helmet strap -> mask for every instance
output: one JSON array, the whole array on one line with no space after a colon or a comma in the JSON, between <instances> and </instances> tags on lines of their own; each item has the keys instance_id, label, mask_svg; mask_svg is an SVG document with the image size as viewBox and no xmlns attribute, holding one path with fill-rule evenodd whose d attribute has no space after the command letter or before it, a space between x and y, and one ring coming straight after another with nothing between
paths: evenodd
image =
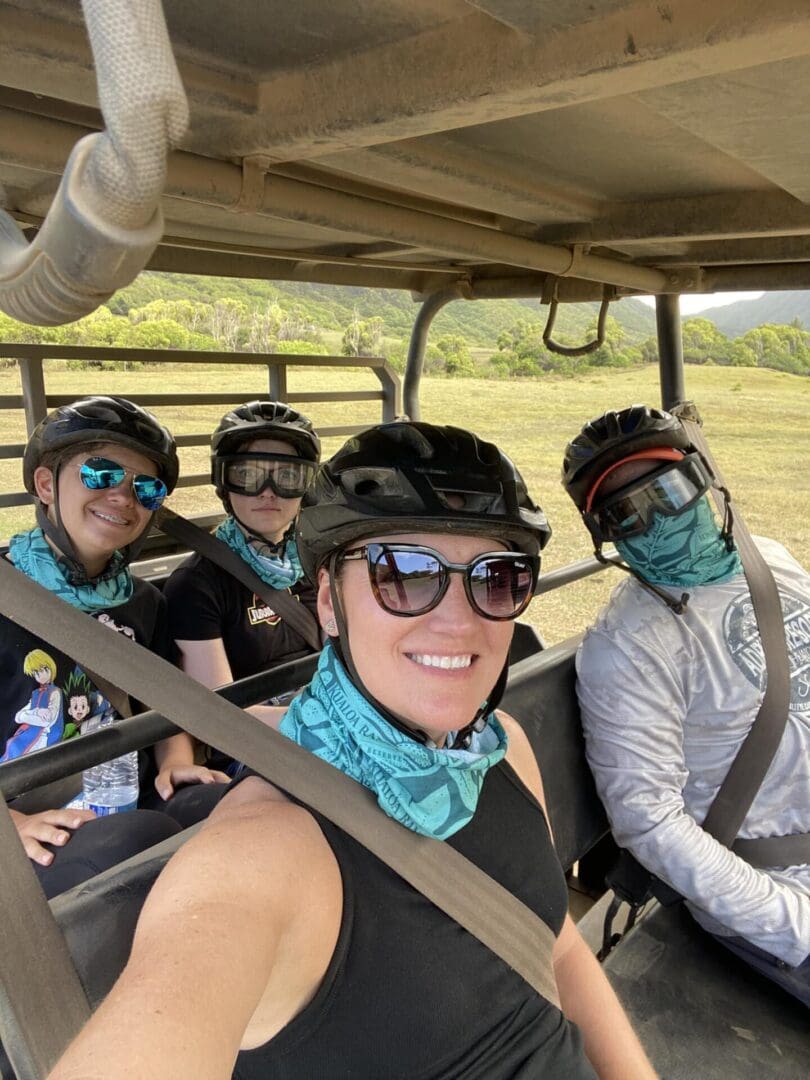
<instances>
[{"instance_id":1,"label":"helmet strap","mask_svg":"<svg viewBox=\"0 0 810 1080\"><path fill-rule=\"evenodd\" d=\"M721 537L725 543L726 549L729 553L736 547L733 535L734 515L731 503L731 495L726 487L719 485L715 485L717 489L723 495L723 522L721 530Z\"/></svg>"},{"instance_id":2,"label":"helmet strap","mask_svg":"<svg viewBox=\"0 0 810 1080\"><path fill-rule=\"evenodd\" d=\"M77 557L69 537L61 521L58 509L58 499L54 503L54 510L55 522L48 517L47 512L42 503L38 501L35 512L37 524L47 538L55 546L74 577L88 580L85 567Z\"/></svg>"},{"instance_id":3,"label":"helmet strap","mask_svg":"<svg viewBox=\"0 0 810 1080\"><path fill-rule=\"evenodd\" d=\"M435 747L430 736L419 729L412 728L398 718L372 695L360 678L351 654L348 629L337 580L337 567L340 552L332 552L328 565L333 610L339 636L329 639L339 658L346 668L353 683L375 710L396 729L422 745ZM456 733L452 746L446 749L467 749L473 733L483 730L487 717L499 704L505 690L509 666L508 657L493 689L476 713L472 721Z\"/></svg>"},{"instance_id":4,"label":"helmet strap","mask_svg":"<svg viewBox=\"0 0 810 1080\"><path fill-rule=\"evenodd\" d=\"M41 501L37 498L36 509L36 519L45 536L55 545L66 563L77 584L92 582L83 563L79 558L62 520L59 503L59 465L53 469L54 521L50 519ZM138 555L145 542L154 519L153 512L141 533L131 542L120 550L127 567Z\"/></svg>"},{"instance_id":5,"label":"helmet strap","mask_svg":"<svg viewBox=\"0 0 810 1080\"><path fill-rule=\"evenodd\" d=\"M252 529L237 516L228 500L226 508L247 538L249 542L256 542L269 552L271 556L283 556L287 544L294 534L295 522L290 523L281 539L275 543L268 540L263 536Z\"/></svg>"},{"instance_id":6,"label":"helmet strap","mask_svg":"<svg viewBox=\"0 0 810 1080\"><path fill-rule=\"evenodd\" d=\"M623 561L615 562L606 558L603 553L601 539L596 542L594 553L597 560L605 566L613 566L633 576L643 588L657 597L677 615L683 615L686 611L690 597L688 593L682 593L680 599L676 600L660 587L646 580L634 569Z\"/></svg>"},{"instance_id":7,"label":"helmet strap","mask_svg":"<svg viewBox=\"0 0 810 1080\"><path fill-rule=\"evenodd\" d=\"M85 566L77 556L71 540L62 521L59 504L59 477L60 467L57 463L52 470L53 482L53 503L54 521L51 520L41 500L37 499L36 510L36 520L44 535L55 545L67 564L72 574L80 578L84 577L88 581Z\"/></svg>"}]
</instances>

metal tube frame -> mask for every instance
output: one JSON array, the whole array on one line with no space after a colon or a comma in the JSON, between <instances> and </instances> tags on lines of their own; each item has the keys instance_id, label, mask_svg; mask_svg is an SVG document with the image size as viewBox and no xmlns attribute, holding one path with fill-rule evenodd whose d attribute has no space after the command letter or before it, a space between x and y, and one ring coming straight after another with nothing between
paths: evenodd
<instances>
[{"instance_id":1,"label":"metal tube frame","mask_svg":"<svg viewBox=\"0 0 810 1080\"><path fill-rule=\"evenodd\" d=\"M659 355L659 375L663 409L670 410L685 400L684 364L679 299L678 294L664 294L656 296L656 318Z\"/></svg>"},{"instance_id":2,"label":"metal tube frame","mask_svg":"<svg viewBox=\"0 0 810 1080\"><path fill-rule=\"evenodd\" d=\"M403 403L405 415L412 421L418 421L421 417L421 410L419 400L419 392L424 363L424 358L428 335L433 319L439 311L451 301L464 298L464 290L458 283L445 289L438 290L427 297L422 303L415 319L410 338L403 384Z\"/></svg>"}]
</instances>

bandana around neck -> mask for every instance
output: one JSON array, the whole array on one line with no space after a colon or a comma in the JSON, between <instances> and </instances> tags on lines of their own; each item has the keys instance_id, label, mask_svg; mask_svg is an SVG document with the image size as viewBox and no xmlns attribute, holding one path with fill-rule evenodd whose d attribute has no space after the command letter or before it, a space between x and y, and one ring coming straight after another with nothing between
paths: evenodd
<instances>
[{"instance_id":1,"label":"bandana around neck","mask_svg":"<svg viewBox=\"0 0 810 1080\"><path fill-rule=\"evenodd\" d=\"M47 542L41 529L37 528L16 535L10 540L9 555L12 563L27 576L79 610L90 613L118 606L128 601L133 594L134 584L131 574L120 552L115 552L102 574L92 582L75 580L65 562L59 558Z\"/></svg>"},{"instance_id":2,"label":"bandana around neck","mask_svg":"<svg viewBox=\"0 0 810 1080\"><path fill-rule=\"evenodd\" d=\"M328 642L322 651L318 669L311 682L289 707L279 728L283 734L373 791L386 814L413 831L442 841L464 827L473 817L487 771L505 756L508 737L493 712L482 731L473 734L469 750L430 749L396 729L376 711L351 682L333 647Z\"/></svg>"},{"instance_id":3,"label":"bandana around neck","mask_svg":"<svg viewBox=\"0 0 810 1080\"><path fill-rule=\"evenodd\" d=\"M303 571L299 559L294 539L287 540L280 555L264 556L259 554L247 539L241 528L232 516L228 516L217 528L215 534L217 538L226 544L240 556L266 584L275 589L289 588L303 577Z\"/></svg>"},{"instance_id":4,"label":"bandana around neck","mask_svg":"<svg viewBox=\"0 0 810 1080\"><path fill-rule=\"evenodd\" d=\"M653 584L687 587L723 583L744 571L736 548L729 553L713 514L708 496L704 496L691 508L675 516L656 514L650 527L645 533L625 540L616 540L615 545L624 560L643 578Z\"/></svg>"}]
</instances>

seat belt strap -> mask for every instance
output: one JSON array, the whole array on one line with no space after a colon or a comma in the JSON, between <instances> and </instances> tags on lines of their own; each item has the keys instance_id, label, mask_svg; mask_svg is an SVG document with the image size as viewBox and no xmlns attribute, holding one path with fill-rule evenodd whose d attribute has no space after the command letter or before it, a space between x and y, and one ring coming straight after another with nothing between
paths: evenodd
<instances>
[{"instance_id":1,"label":"seat belt strap","mask_svg":"<svg viewBox=\"0 0 810 1080\"><path fill-rule=\"evenodd\" d=\"M6 616L73 657L80 665L103 668L107 678L196 737L246 764L305 804L318 811L367 848L520 974L538 993L557 1006L559 1002L552 957L555 936L543 920L504 887L446 843L411 832L381 811L370 791L249 714L221 698L136 642L124 641L94 619L90 619L6 563L0 566L0 591ZM0 911L13 904L24 907L30 889L12 899L0 893ZM31 959L11 973L14 978L36 961Z\"/></svg>"},{"instance_id":2,"label":"seat belt strap","mask_svg":"<svg viewBox=\"0 0 810 1080\"><path fill-rule=\"evenodd\" d=\"M0 1016L14 1021L1 1025L0 1038L18 1080L40 1080L47 1075L67 1045L90 1015L90 1007L62 935L23 847L4 799L0 798L0 850L2 854L2 872L0 876Z\"/></svg>"},{"instance_id":3,"label":"seat belt strap","mask_svg":"<svg viewBox=\"0 0 810 1080\"><path fill-rule=\"evenodd\" d=\"M157 524L164 533L178 540L223 569L253 592L290 626L316 651L321 651L322 641L319 626L312 612L297 600L285 589L274 589L261 579L236 552L210 533L166 507L162 507L159 513Z\"/></svg>"},{"instance_id":4,"label":"seat belt strap","mask_svg":"<svg viewBox=\"0 0 810 1080\"><path fill-rule=\"evenodd\" d=\"M104 678L88 668L83 669L90 680L103 695L120 716L127 718L133 716L134 712L129 695L124 692Z\"/></svg>"},{"instance_id":5,"label":"seat belt strap","mask_svg":"<svg viewBox=\"0 0 810 1080\"><path fill-rule=\"evenodd\" d=\"M703 829L727 847L731 847L756 796L779 746L787 723L790 699L790 671L780 596L772 572L751 537L741 515L734 513L733 532L750 593L766 664L766 688L758 713L727 774L702 824ZM725 516L727 503L724 482L701 429L699 415L691 402L672 410L679 417L692 443L703 456L714 473L717 486L712 489L719 511Z\"/></svg>"},{"instance_id":6,"label":"seat belt strap","mask_svg":"<svg viewBox=\"0 0 810 1080\"><path fill-rule=\"evenodd\" d=\"M810 864L810 833L747 839L738 838L733 842L732 851L754 867L761 868L780 868Z\"/></svg>"}]
</instances>

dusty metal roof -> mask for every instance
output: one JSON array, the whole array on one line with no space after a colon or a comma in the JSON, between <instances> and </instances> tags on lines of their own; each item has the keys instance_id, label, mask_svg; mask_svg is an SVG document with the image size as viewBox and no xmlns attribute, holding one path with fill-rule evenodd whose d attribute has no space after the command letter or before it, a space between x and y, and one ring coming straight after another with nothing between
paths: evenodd
<instances>
[{"instance_id":1,"label":"dusty metal roof","mask_svg":"<svg viewBox=\"0 0 810 1080\"><path fill-rule=\"evenodd\" d=\"M606 281L619 292L810 288L810 4L800 0L676 0L635 3L623 0L246 0L228 6L213 0L173 0L163 5L193 114L189 137L171 161L165 203L166 237L152 262L153 268L408 288L418 292L486 278L561 277L560 296L580 299L597 294ZM35 226L45 214L70 149L80 134L100 125L93 66L77 0L0 0L0 196L21 223Z\"/></svg>"}]
</instances>

